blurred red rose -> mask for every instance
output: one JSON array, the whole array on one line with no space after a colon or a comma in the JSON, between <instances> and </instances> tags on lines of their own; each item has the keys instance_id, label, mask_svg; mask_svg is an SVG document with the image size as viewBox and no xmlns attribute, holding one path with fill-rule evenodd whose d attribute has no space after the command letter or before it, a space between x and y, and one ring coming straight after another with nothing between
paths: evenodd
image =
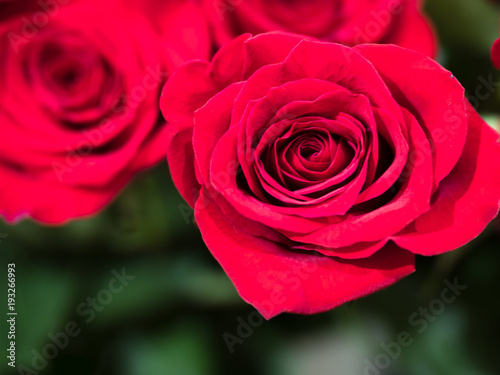
<instances>
[{"instance_id":1,"label":"blurred red rose","mask_svg":"<svg viewBox=\"0 0 500 375\"><path fill-rule=\"evenodd\" d=\"M497 39L494 43L491 50L491 56L493 64L496 67L494 68L500 69L500 39Z\"/></svg>"},{"instance_id":2,"label":"blurred red rose","mask_svg":"<svg viewBox=\"0 0 500 375\"><path fill-rule=\"evenodd\" d=\"M464 98L464 90L451 73L429 58L419 53L391 45L361 45L354 48L310 40L292 34L270 33L251 37L244 35L223 46L211 62L197 61L186 64L170 77L163 90L160 106L172 133L168 154L173 179L184 198L195 208L195 217L207 246L228 274L242 297L268 318L284 311L309 314L324 311L392 284L414 270L414 254L433 255L454 249L475 238L498 213L500 198L500 148L497 134L484 122Z\"/></svg>"},{"instance_id":3,"label":"blurred red rose","mask_svg":"<svg viewBox=\"0 0 500 375\"><path fill-rule=\"evenodd\" d=\"M202 0L215 38L220 46L234 37L246 32L254 34L277 30L313 36L322 40L340 43L350 46L365 43L389 43L412 49L433 57L436 52L436 39L430 23L421 11L420 0L298 0L294 1L272 0Z\"/></svg>"},{"instance_id":4,"label":"blurred red rose","mask_svg":"<svg viewBox=\"0 0 500 375\"><path fill-rule=\"evenodd\" d=\"M61 5L65 5L74 0L0 0L0 21L16 16L22 13L26 13L39 11L46 12L50 12L52 8L57 7L58 9Z\"/></svg>"},{"instance_id":5,"label":"blurred red rose","mask_svg":"<svg viewBox=\"0 0 500 375\"><path fill-rule=\"evenodd\" d=\"M145 2L139 7L132 1L77 1L45 0L37 11L25 12L0 23L0 125L0 214L8 221L15 221L27 215L43 223L61 223L69 219L93 214L107 204L136 172L151 166L165 157L166 126L158 107L160 91L168 73L189 59L208 57L209 43L200 10L189 1Z\"/></svg>"}]
</instances>

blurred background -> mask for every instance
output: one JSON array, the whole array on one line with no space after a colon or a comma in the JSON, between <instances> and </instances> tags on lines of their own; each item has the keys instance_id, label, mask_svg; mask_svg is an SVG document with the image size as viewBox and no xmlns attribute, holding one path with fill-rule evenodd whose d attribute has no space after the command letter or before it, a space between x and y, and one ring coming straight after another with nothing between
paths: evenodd
<instances>
[{"instance_id":1,"label":"blurred background","mask_svg":"<svg viewBox=\"0 0 500 375\"><path fill-rule=\"evenodd\" d=\"M7 317L2 319L0 374L109 375L223 375L228 374L389 375L483 375L498 374L498 338L500 334L500 223L497 218L475 241L456 251L432 258L417 257L417 272L385 290L322 314L307 316L283 314L266 322L239 297L231 283L205 246L193 220L193 215L172 184L166 163L153 169L139 174L109 207L96 217L75 221L63 227L44 227L27 220L12 227L0 220L0 301L7 301L7 264L16 263L16 371L8 370L6 354L9 347ZM500 112L500 92L496 89L484 100L475 97L475 90L491 77L500 84L500 75L491 65L489 52L493 42L499 35L499 7L486 0L427 0L427 13L434 22L441 45L439 60L465 87L472 102L487 121L497 129ZM441 295L450 284L461 285L451 303Z\"/></svg>"}]
</instances>

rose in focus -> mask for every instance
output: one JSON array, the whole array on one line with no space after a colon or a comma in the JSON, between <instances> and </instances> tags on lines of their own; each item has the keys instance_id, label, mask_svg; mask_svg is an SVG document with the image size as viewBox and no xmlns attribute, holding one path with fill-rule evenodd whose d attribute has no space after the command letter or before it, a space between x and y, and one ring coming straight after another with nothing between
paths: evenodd
<instances>
[{"instance_id":1,"label":"rose in focus","mask_svg":"<svg viewBox=\"0 0 500 375\"><path fill-rule=\"evenodd\" d=\"M498 213L500 197L499 137L480 117L464 98L464 90L450 72L422 54L392 45L362 45L352 48L277 32L255 36L243 35L223 46L211 62L195 61L187 63L169 78L163 90L160 105L168 124L170 139L167 156L174 181L181 194L194 209L195 217L206 245L231 279L243 299L254 306L267 318L283 312L310 314L325 311L388 286L414 271L415 254L434 255L458 248L477 236Z\"/></svg>"},{"instance_id":2,"label":"rose in focus","mask_svg":"<svg viewBox=\"0 0 500 375\"><path fill-rule=\"evenodd\" d=\"M31 2L30 12L15 15L0 23L1 64L0 69L0 121L2 129L0 139L0 215L10 222L29 216L43 223L58 224L70 219L94 214L111 200L136 172L151 166L165 157L166 125L157 106L161 88L169 73L190 59L208 57L209 43L201 12L190 1L162 2L152 1L140 2L115 0L108 2L55 0L42 2L43 7Z\"/></svg>"},{"instance_id":3,"label":"rose in focus","mask_svg":"<svg viewBox=\"0 0 500 375\"><path fill-rule=\"evenodd\" d=\"M406 48L414 49L433 58L436 52L436 40L431 24L421 12L421 0L299 0L295 1L271 0L202 0L216 42L220 45L245 32L255 34L278 30L307 35L323 40L352 46L364 43L379 43L396 44Z\"/></svg>"}]
</instances>

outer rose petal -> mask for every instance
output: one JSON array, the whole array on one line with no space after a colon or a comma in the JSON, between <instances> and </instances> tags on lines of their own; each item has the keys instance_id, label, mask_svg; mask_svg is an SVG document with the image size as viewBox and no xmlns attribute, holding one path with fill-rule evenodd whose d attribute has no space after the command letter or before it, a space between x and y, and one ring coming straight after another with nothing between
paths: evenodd
<instances>
[{"instance_id":1,"label":"outer rose petal","mask_svg":"<svg viewBox=\"0 0 500 375\"><path fill-rule=\"evenodd\" d=\"M2 189L0 196L0 216L9 222L16 222L29 216L33 219L48 224L62 224L75 217L83 217L88 216L103 208L126 183L129 176L122 177L106 190L101 190L78 188L48 181L40 181L34 180L25 174L20 174L0 165L0 170ZM23 198L23 205L19 205L19 197Z\"/></svg>"},{"instance_id":2,"label":"outer rose petal","mask_svg":"<svg viewBox=\"0 0 500 375\"><path fill-rule=\"evenodd\" d=\"M197 180L196 176L196 172L194 167L195 163L194 151L192 145L192 141L193 129L192 128L177 132L172 132L171 140L167 146L167 158L172 178L177 188L182 196L191 207L193 208L198 197L201 186Z\"/></svg>"},{"instance_id":3,"label":"outer rose petal","mask_svg":"<svg viewBox=\"0 0 500 375\"><path fill-rule=\"evenodd\" d=\"M372 63L388 86L394 97L400 105L408 109L422 126L430 141L434 156L434 187L436 188L440 181L448 175L460 157L464 145L467 132L467 119L464 101L464 89L451 73L429 58L416 52L388 45L361 45L354 48ZM435 99L439 94L439 100ZM432 81L432 85L427 84Z\"/></svg>"},{"instance_id":4,"label":"outer rose petal","mask_svg":"<svg viewBox=\"0 0 500 375\"><path fill-rule=\"evenodd\" d=\"M210 99L207 103L196 112L195 117L195 125L193 133L193 143L195 154L196 162L200 170L200 176L204 184L209 183L209 170L213 151L221 137L225 134L229 127L232 106L235 99L239 93L244 82L241 82L230 85Z\"/></svg>"},{"instance_id":5,"label":"outer rose petal","mask_svg":"<svg viewBox=\"0 0 500 375\"><path fill-rule=\"evenodd\" d=\"M210 63L203 60L191 61L184 65L170 76L163 89L160 100L160 107L164 117L168 122L176 125L176 131L180 131L192 128L194 112L199 108L218 91L217 85L210 77Z\"/></svg>"},{"instance_id":6,"label":"outer rose petal","mask_svg":"<svg viewBox=\"0 0 500 375\"><path fill-rule=\"evenodd\" d=\"M466 142L462 156L454 169L441 183L435 195L431 210L417 219L413 224L392 239L400 246L417 254L426 255L435 255L460 247L479 235L486 226L498 213L500 202L499 198L500 184L500 146L498 142L498 134L486 124L472 107L468 104L469 129Z\"/></svg>"},{"instance_id":7,"label":"outer rose petal","mask_svg":"<svg viewBox=\"0 0 500 375\"><path fill-rule=\"evenodd\" d=\"M491 56L493 64L496 67L494 68L500 69L500 39L497 39L494 43L491 50Z\"/></svg>"},{"instance_id":8,"label":"outer rose petal","mask_svg":"<svg viewBox=\"0 0 500 375\"><path fill-rule=\"evenodd\" d=\"M195 215L205 242L214 256L219 262L234 284L238 292L244 300L252 304L267 320L283 312L312 314L329 310L351 300L367 295L390 285L414 271L414 256L392 244L389 245L369 258L360 260L343 260L322 256L317 256L297 253L284 248L273 242L252 236L233 225L229 219L223 215L220 209L203 188L195 210Z\"/></svg>"},{"instance_id":9,"label":"outer rose petal","mask_svg":"<svg viewBox=\"0 0 500 375\"><path fill-rule=\"evenodd\" d=\"M296 45L306 37L277 32L269 33L250 38L249 33L239 36L221 48L214 57L211 63L203 60L189 62L183 66L172 75L164 86L160 102L163 115L168 121L176 124L181 128L191 127L194 113L197 109L202 107L212 96L229 85L247 78L262 66L282 62Z\"/></svg>"}]
</instances>

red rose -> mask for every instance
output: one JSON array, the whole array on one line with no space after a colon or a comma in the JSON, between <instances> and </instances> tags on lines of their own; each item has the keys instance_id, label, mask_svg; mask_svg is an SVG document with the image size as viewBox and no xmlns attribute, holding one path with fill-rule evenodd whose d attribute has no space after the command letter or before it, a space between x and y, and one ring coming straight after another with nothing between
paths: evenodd
<instances>
[{"instance_id":1,"label":"red rose","mask_svg":"<svg viewBox=\"0 0 500 375\"><path fill-rule=\"evenodd\" d=\"M500 69L500 39L497 39L494 43L491 50L491 56L493 64L496 67L494 68Z\"/></svg>"},{"instance_id":2,"label":"red rose","mask_svg":"<svg viewBox=\"0 0 500 375\"><path fill-rule=\"evenodd\" d=\"M206 57L210 49L201 13L188 2L163 2L156 10L155 18L147 18L149 9L126 6L123 1L100 2L90 1L60 4L61 0L54 0L52 7L24 14L0 25L1 64L0 69L0 214L8 221L15 221L27 215L44 223L56 224L74 218L92 214L107 204L136 172L151 166L165 157L166 126L158 107L160 92L169 72L193 57Z\"/></svg>"},{"instance_id":3,"label":"red rose","mask_svg":"<svg viewBox=\"0 0 500 375\"><path fill-rule=\"evenodd\" d=\"M291 2L279 0L203 0L205 10L215 38L220 46L236 36L246 32L255 34L277 30L285 31L312 36L322 40L345 44L351 46L364 43L389 43L412 49L434 57L436 50L436 44L434 34L429 22L421 12L421 0L300 0Z\"/></svg>"},{"instance_id":4,"label":"red rose","mask_svg":"<svg viewBox=\"0 0 500 375\"><path fill-rule=\"evenodd\" d=\"M168 157L174 181L185 199L195 208L195 217L207 246L228 274L242 298L254 306L267 318L285 311L306 314L324 311L387 286L414 271L414 254L434 255L457 248L477 236L498 212L500 197L500 147L495 134L464 99L464 90L451 73L424 55L392 45L361 45L351 49L338 44L306 40L291 34L269 33L250 38L247 34L235 39L220 50L212 62L198 61L187 63L169 78L163 90L160 105L172 133Z\"/></svg>"},{"instance_id":5,"label":"red rose","mask_svg":"<svg viewBox=\"0 0 500 375\"><path fill-rule=\"evenodd\" d=\"M38 11L47 12L51 12L51 10L67 4L71 1L84 1L82 0L0 0L0 21L2 21L12 17L14 17L22 13L36 12Z\"/></svg>"}]
</instances>

